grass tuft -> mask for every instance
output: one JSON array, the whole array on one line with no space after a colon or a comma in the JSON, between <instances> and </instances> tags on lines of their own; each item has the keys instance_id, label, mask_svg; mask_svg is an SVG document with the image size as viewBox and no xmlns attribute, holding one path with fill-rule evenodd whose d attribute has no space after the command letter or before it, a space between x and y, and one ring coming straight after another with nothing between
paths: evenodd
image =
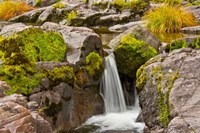
<instances>
[{"instance_id":1,"label":"grass tuft","mask_svg":"<svg viewBox=\"0 0 200 133\"><path fill-rule=\"evenodd\" d=\"M178 5L173 6L169 5L165 5L160 7L159 7L152 10L148 12L147 13L144 17L144 19L148 20L148 24L147 25L148 29L152 31L153 32L162 33L177 32L181 30L181 28L189 26L193 26L197 25L196 19L194 15L191 13L184 10Z\"/></svg>"},{"instance_id":2,"label":"grass tuft","mask_svg":"<svg viewBox=\"0 0 200 133\"><path fill-rule=\"evenodd\" d=\"M9 20L9 19L22 14L28 11L30 11L34 9L34 7L32 7L23 2L8 1L4 1L0 3L0 20Z\"/></svg>"}]
</instances>

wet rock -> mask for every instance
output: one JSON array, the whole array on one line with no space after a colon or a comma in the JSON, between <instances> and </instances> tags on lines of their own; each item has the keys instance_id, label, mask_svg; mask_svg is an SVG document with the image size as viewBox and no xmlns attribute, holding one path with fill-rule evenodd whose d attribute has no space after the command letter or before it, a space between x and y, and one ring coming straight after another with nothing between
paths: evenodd
<instances>
[{"instance_id":1,"label":"wet rock","mask_svg":"<svg viewBox=\"0 0 200 133\"><path fill-rule=\"evenodd\" d=\"M165 128L164 131L171 133L187 132L189 133L192 131L200 132L200 125L199 127L200 117L199 107L200 100L199 96L200 90L199 83L200 73L196 70L200 69L200 62L199 64L200 56L199 57L200 51L189 48L184 49L180 49L172 51L171 53L161 54L157 56L150 60L140 68L141 71L138 77L137 82L137 87L139 92L139 98L141 106L145 124L151 129L156 126Z\"/></svg>"},{"instance_id":2,"label":"wet rock","mask_svg":"<svg viewBox=\"0 0 200 133\"><path fill-rule=\"evenodd\" d=\"M96 51L98 52L101 48L102 47L102 43L100 37L92 30L85 27L71 27L63 25L55 24L57 23L46 22L40 27L43 29L47 31L56 31L62 34L63 37L67 45L70 50L67 52L66 59L69 63L74 64L81 60L81 59L85 59L86 56L92 51Z\"/></svg>"},{"instance_id":3,"label":"wet rock","mask_svg":"<svg viewBox=\"0 0 200 133\"><path fill-rule=\"evenodd\" d=\"M134 35L136 39L142 40L148 43L148 45L152 46L153 47L157 50L158 50L160 45L160 41L151 33L145 28L140 26L141 25L136 25L134 26L120 34L113 39L112 39L108 45L109 47L113 49L119 44L120 44L121 39L126 35L130 34Z\"/></svg>"},{"instance_id":4,"label":"wet rock","mask_svg":"<svg viewBox=\"0 0 200 133\"><path fill-rule=\"evenodd\" d=\"M190 34L190 33L195 34L196 34L200 33L200 26L194 26L190 27L186 27L181 29L182 32Z\"/></svg>"}]
</instances>

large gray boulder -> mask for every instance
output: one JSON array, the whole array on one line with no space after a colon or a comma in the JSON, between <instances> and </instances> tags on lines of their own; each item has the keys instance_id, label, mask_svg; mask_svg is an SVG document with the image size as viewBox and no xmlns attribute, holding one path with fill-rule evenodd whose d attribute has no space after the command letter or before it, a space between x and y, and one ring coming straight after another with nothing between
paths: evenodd
<instances>
[{"instance_id":1,"label":"large gray boulder","mask_svg":"<svg viewBox=\"0 0 200 133\"><path fill-rule=\"evenodd\" d=\"M199 94L200 96L200 72L198 71L200 68L200 51L188 48L182 49L175 50L170 53L165 54L161 54L153 58L146 63L142 66L140 68L137 73L137 87L139 94L139 98L142 109L142 113L146 124L150 129L154 129L156 127L164 128L163 132L170 133L185 133L200 132L200 111L200 99Z\"/></svg>"},{"instance_id":2,"label":"large gray boulder","mask_svg":"<svg viewBox=\"0 0 200 133\"><path fill-rule=\"evenodd\" d=\"M134 35L135 38L147 42L147 44L151 46L157 50L158 50L160 45L160 41L150 32L145 28L137 24L138 25L135 25L129 29L120 34L111 40L109 44L108 45L109 47L113 49L118 45L119 45L122 38L127 35L130 34Z\"/></svg>"},{"instance_id":3,"label":"large gray boulder","mask_svg":"<svg viewBox=\"0 0 200 133\"><path fill-rule=\"evenodd\" d=\"M68 47L68 51L66 57L66 59L69 63L74 64L83 59L92 51L96 51L99 52L99 51L102 47L102 43L100 37L92 30L88 28L84 27L72 27L58 24L50 22L46 22L40 27L44 30L49 31L55 31L61 33Z\"/></svg>"}]
</instances>

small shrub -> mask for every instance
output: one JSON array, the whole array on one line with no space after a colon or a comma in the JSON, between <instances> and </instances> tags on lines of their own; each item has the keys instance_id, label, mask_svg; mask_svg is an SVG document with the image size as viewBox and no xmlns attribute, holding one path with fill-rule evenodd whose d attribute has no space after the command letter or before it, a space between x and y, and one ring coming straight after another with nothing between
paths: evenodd
<instances>
[{"instance_id":1,"label":"small shrub","mask_svg":"<svg viewBox=\"0 0 200 133\"><path fill-rule=\"evenodd\" d=\"M185 11L179 6L174 6L164 5L166 6L162 6L148 12L144 17L144 19L148 20L148 22L147 27L153 32L163 33L166 32L175 32L180 31L181 28L189 26L193 26L197 25L195 16L191 13Z\"/></svg>"},{"instance_id":2,"label":"small shrub","mask_svg":"<svg viewBox=\"0 0 200 133\"><path fill-rule=\"evenodd\" d=\"M86 69L89 73L92 77L93 76L99 72L102 68L103 61L102 60L102 59L99 54L95 53L96 52L91 52L86 58Z\"/></svg>"},{"instance_id":3,"label":"small shrub","mask_svg":"<svg viewBox=\"0 0 200 133\"><path fill-rule=\"evenodd\" d=\"M120 11L126 9L126 8L130 7L130 3L129 2L125 2L125 0L114 0L112 3L112 4L116 9Z\"/></svg>"},{"instance_id":4,"label":"small shrub","mask_svg":"<svg viewBox=\"0 0 200 133\"><path fill-rule=\"evenodd\" d=\"M116 61L119 72L130 77L134 77L138 68L148 60L154 56L157 55L157 51L152 47L150 46L145 42L141 40L137 40L132 34L124 36L121 40L121 42L115 49L115 53Z\"/></svg>"},{"instance_id":5,"label":"small shrub","mask_svg":"<svg viewBox=\"0 0 200 133\"><path fill-rule=\"evenodd\" d=\"M34 8L30 6L23 2L9 1L4 1L0 3L0 20L7 20L14 17L22 14L28 11L30 11L34 9Z\"/></svg>"}]
</instances>

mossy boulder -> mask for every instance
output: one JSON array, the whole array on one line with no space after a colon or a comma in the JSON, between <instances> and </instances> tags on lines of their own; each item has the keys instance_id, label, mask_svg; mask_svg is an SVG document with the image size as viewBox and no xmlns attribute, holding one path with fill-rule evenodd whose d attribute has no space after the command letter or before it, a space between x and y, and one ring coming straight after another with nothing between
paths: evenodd
<instances>
[{"instance_id":1,"label":"mossy boulder","mask_svg":"<svg viewBox=\"0 0 200 133\"><path fill-rule=\"evenodd\" d=\"M200 68L199 57L199 50L196 50L189 48L174 50L170 53L161 54L154 57L146 63L140 67L137 72L137 76L136 87L139 93L139 99L145 124L146 124L152 132L157 126L157 129L163 128L164 131L167 131L167 133L175 132L179 132L180 128L187 132L199 132L200 130L198 122L200 121L198 114L199 106L195 104L200 102L195 96L199 95L199 82L198 84L199 76L199 72L195 70ZM191 126L187 125L193 125Z\"/></svg>"},{"instance_id":2,"label":"mossy boulder","mask_svg":"<svg viewBox=\"0 0 200 133\"><path fill-rule=\"evenodd\" d=\"M59 33L51 32L44 32L40 29L35 29L31 28L10 36L11 37L1 39L0 44L1 58L3 62L1 66L0 75L1 75L0 79L7 82L11 87L11 90L8 91L7 94L16 93L21 93L27 95L31 93L33 89L39 85L41 78L45 77L45 74L37 70L36 70L35 66L37 61L62 61L65 57L66 49L66 45L62 37Z\"/></svg>"},{"instance_id":3,"label":"mossy boulder","mask_svg":"<svg viewBox=\"0 0 200 133\"><path fill-rule=\"evenodd\" d=\"M141 40L137 40L134 36L130 34L131 35L127 35L122 38L120 44L116 47L114 52L118 69L121 74L127 75L130 77L135 77L136 72L138 68L148 60L154 56L157 55L157 51L152 47L150 46L145 42Z\"/></svg>"}]
</instances>

